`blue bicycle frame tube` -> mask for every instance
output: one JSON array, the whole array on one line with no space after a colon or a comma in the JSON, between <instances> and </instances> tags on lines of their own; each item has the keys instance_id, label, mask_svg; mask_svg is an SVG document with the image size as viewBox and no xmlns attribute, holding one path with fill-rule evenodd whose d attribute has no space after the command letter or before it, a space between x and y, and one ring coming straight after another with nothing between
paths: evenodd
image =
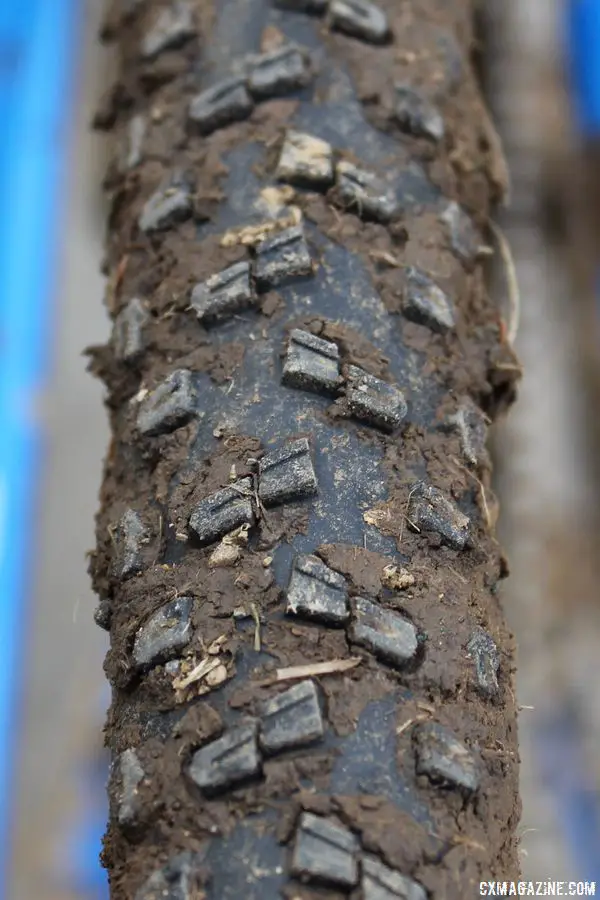
<instances>
[{"instance_id":1,"label":"blue bicycle frame tube","mask_svg":"<svg viewBox=\"0 0 600 900\"><path fill-rule=\"evenodd\" d=\"M19 731L22 674L27 668L23 657L26 651L25 632L29 622L26 599L29 580L36 558L34 514L35 487L40 450L39 404L51 341L50 302L55 284L61 202L65 193L63 181L70 91L71 61L76 37L76 18L80 4L73 0L0 0L0 303L0 790L0 898L7 898L10 865L17 735Z\"/></svg>"},{"instance_id":2,"label":"blue bicycle frame tube","mask_svg":"<svg viewBox=\"0 0 600 900\"><path fill-rule=\"evenodd\" d=\"M567 0L565 11L566 52L571 94L571 102L580 136L584 139L600 135L600 2L596 0Z\"/></svg>"}]
</instances>

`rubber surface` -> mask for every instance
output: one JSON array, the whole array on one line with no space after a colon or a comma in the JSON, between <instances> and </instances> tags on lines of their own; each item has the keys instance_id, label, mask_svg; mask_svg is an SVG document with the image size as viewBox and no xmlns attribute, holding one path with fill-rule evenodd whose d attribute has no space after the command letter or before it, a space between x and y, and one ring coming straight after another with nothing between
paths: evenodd
<instances>
[{"instance_id":1,"label":"rubber surface","mask_svg":"<svg viewBox=\"0 0 600 900\"><path fill-rule=\"evenodd\" d=\"M111 816L104 852L113 898L377 898L475 897L480 879L518 877L516 720L512 684L513 643L503 619L497 588L508 567L492 535L497 513L485 444L488 424L512 399L519 370L501 318L486 294L483 262L488 255L486 222L506 186L503 163L471 69L472 11L469 2L286 2L227 0L221 3L132 4L109 15L104 35L122 47L122 73L96 117L97 126L116 129L117 151L106 182L112 198L106 266L111 276L107 303L116 323L111 346L92 349L92 368L106 381L114 435L107 462L92 574L100 599L96 620L112 634L106 670L114 690L106 737L114 759L110 782Z\"/></svg>"}]
</instances>

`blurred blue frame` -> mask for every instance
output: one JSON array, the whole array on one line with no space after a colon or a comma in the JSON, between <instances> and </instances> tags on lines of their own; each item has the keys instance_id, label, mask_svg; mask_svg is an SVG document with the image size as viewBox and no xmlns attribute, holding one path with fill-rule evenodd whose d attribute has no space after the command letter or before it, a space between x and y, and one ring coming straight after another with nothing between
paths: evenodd
<instances>
[{"instance_id":1,"label":"blurred blue frame","mask_svg":"<svg viewBox=\"0 0 600 900\"><path fill-rule=\"evenodd\" d=\"M600 133L600 2L596 0L568 0L565 6L564 32L566 40L566 58L570 83L572 109L580 138L587 139L597 137Z\"/></svg>"},{"instance_id":2,"label":"blurred blue frame","mask_svg":"<svg viewBox=\"0 0 600 900\"><path fill-rule=\"evenodd\" d=\"M75 0L0 0L0 369L0 690L0 898L7 898L12 848L11 833L15 780L16 740L21 724L23 661L26 631L33 625L28 613L27 596L37 554L34 507L41 446L40 406L51 344L51 303L56 283L68 131L72 103L73 67L81 3Z\"/></svg>"}]
</instances>

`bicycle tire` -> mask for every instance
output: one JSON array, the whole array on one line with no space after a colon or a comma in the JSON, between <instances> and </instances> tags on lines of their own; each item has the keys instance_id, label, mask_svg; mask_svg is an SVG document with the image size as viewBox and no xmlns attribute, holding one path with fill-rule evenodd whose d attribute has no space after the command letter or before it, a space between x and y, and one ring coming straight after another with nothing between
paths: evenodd
<instances>
[{"instance_id":1,"label":"bicycle tire","mask_svg":"<svg viewBox=\"0 0 600 900\"><path fill-rule=\"evenodd\" d=\"M114 692L105 732L113 761L109 782L110 816L103 854L113 900L265 898L460 898L477 893L480 880L518 878L518 760L512 637L503 618L498 586L508 567L493 534L496 514L486 442L489 424L512 402L519 371L504 322L485 288L489 217L507 189L503 161L473 70L474 3L427 0L251 0L141 2L117 4L107 18L102 38L118 42L122 67L95 123L116 133L115 156L105 180L111 203L107 244L107 305L115 325L109 345L91 349L91 368L106 383L113 438L106 464L90 571L100 600L95 620L111 634L105 670Z\"/></svg>"}]
</instances>

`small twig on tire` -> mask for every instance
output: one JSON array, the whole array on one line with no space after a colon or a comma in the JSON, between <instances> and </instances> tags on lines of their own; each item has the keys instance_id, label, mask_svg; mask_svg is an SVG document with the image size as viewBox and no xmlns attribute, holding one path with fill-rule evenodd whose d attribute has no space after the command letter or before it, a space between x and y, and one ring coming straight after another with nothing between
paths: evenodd
<instances>
[{"instance_id":1,"label":"small twig on tire","mask_svg":"<svg viewBox=\"0 0 600 900\"><path fill-rule=\"evenodd\" d=\"M519 365L507 363L495 363L494 367L496 370L503 371L517 372L517 373L521 374L523 370L521 366Z\"/></svg>"},{"instance_id":2,"label":"small twig on tire","mask_svg":"<svg viewBox=\"0 0 600 900\"><path fill-rule=\"evenodd\" d=\"M492 519L487 501L487 499L484 485L477 475L465 466L460 463L456 458L452 457L451 460L458 469L464 472L478 485L481 505L487 529L491 531L492 527Z\"/></svg>"},{"instance_id":3,"label":"small twig on tire","mask_svg":"<svg viewBox=\"0 0 600 900\"><path fill-rule=\"evenodd\" d=\"M261 652L261 625L258 610L256 603L252 602L249 605L255 626L254 639L254 652Z\"/></svg>"},{"instance_id":4,"label":"small twig on tire","mask_svg":"<svg viewBox=\"0 0 600 900\"><path fill-rule=\"evenodd\" d=\"M525 829L519 834L517 834L517 844L521 844L523 839L527 833L535 833L539 832L539 829L531 827ZM527 855L527 851L523 848L519 847L519 851L525 855Z\"/></svg>"},{"instance_id":5,"label":"small twig on tire","mask_svg":"<svg viewBox=\"0 0 600 900\"><path fill-rule=\"evenodd\" d=\"M393 268L407 268L407 264L402 263L398 259L388 252L375 250L371 250L369 253L370 258L378 262L382 262Z\"/></svg>"},{"instance_id":6,"label":"small twig on tire","mask_svg":"<svg viewBox=\"0 0 600 900\"><path fill-rule=\"evenodd\" d=\"M430 718L429 714L424 713L410 718L401 725L396 729L396 736L400 735L410 728L412 725L422 721L426 721Z\"/></svg>"},{"instance_id":7,"label":"small twig on tire","mask_svg":"<svg viewBox=\"0 0 600 900\"><path fill-rule=\"evenodd\" d=\"M334 674L340 674L354 668L362 662L362 657L352 657L344 659L334 659L325 662L294 666L276 670L275 677L267 679L259 683L262 686L268 686L275 683L283 681L302 679L308 677L316 677Z\"/></svg>"},{"instance_id":8,"label":"small twig on tire","mask_svg":"<svg viewBox=\"0 0 600 900\"><path fill-rule=\"evenodd\" d=\"M499 227L490 219L489 226L497 242L504 265L510 308L510 313L507 331L507 341L512 346L516 339L520 323L521 305L521 300L516 269L511 249L508 241Z\"/></svg>"},{"instance_id":9,"label":"small twig on tire","mask_svg":"<svg viewBox=\"0 0 600 900\"><path fill-rule=\"evenodd\" d=\"M485 853L489 852L487 848L480 843L470 839L461 836L455 835L451 840L453 846L464 846L470 849L474 849L479 850Z\"/></svg>"}]
</instances>

